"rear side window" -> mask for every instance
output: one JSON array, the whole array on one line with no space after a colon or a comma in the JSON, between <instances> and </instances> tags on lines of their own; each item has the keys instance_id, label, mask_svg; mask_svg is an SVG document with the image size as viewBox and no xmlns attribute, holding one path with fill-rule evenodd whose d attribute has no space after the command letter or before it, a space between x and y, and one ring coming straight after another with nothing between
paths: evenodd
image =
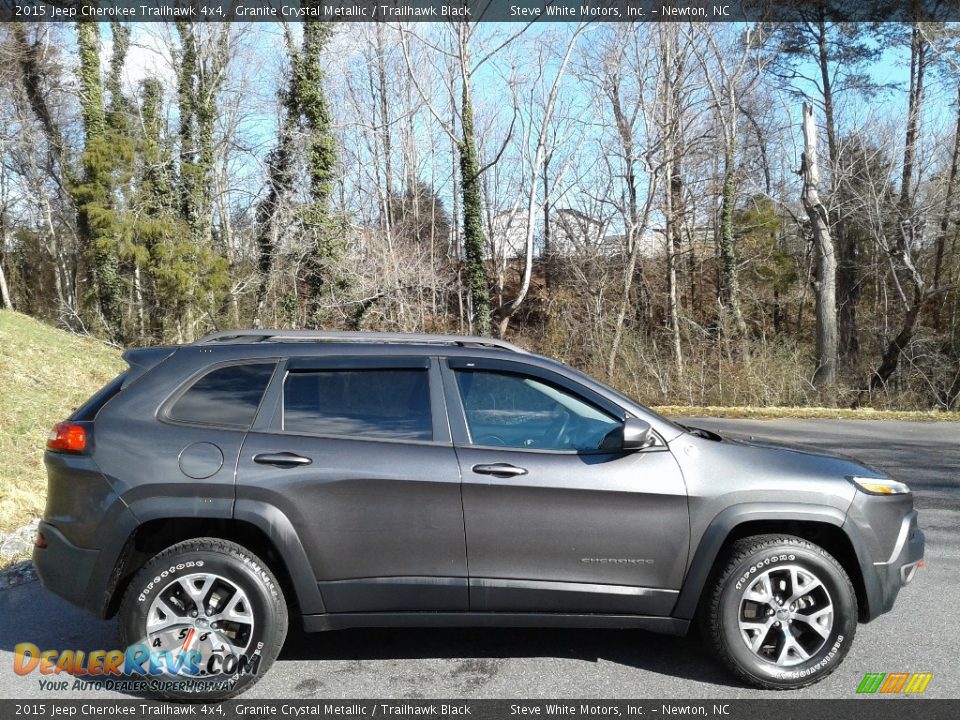
<instances>
[{"instance_id":1,"label":"rear side window","mask_svg":"<svg viewBox=\"0 0 960 720\"><path fill-rule=\"evenodd\" d=\"M287 377L284 388L284 431L324 435L343 435L390 439L429 441L433 439L430 405L428 371L419 369L371 369L292 372Z\"/></svg>"},{"instance_id":2,"label":"rear side window","mask_svg":"<svg viewBox=\"0 0 960 720\"><path fill-rule=\"evenodd\" d=\"M199 379L175 401L166 416L175 421L246 429L252 423L265 390L275 367L275 363L257 363L253 364L232 365L214 370Z\"/></svg>"}]
</instances>

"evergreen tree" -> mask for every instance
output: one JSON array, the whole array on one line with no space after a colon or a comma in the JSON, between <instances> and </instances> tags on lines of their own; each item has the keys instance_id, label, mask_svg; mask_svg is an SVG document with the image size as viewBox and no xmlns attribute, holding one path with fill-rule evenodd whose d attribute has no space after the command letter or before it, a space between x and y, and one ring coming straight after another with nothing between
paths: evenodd
<instances>
[{"instance_id":1,"label":"evergreen tree","mask_svg":"<svg viewBox=\"0 0 960 720\"><path fill-rule=\"evenodd\" d=\"M125 228L117 188L124 183L132 162L133 149L121 118L120 106L119 77L126 51L123 32L119 33L120 41L115 49L111 75L114 97L109 118L105 108L103 81L101 71L98 25L81 21L77 24L79 59L78 77L80 86L84 142L81 160L81 177L71 188L77 211L77 228L88 264L97 302L108 336L117 343L123 338L123 281L120 270L120 242Z\"/></svg>"}]
</instances>

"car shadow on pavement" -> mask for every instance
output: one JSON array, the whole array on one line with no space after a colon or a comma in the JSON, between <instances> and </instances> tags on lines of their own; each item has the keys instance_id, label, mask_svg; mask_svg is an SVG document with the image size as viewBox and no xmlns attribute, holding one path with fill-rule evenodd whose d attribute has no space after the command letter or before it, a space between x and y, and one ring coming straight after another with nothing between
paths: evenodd
<instances>
[{"instance_id":1,"label":"car shadow on pavement","mask_svg":"<svg viewBox=\"0 0 960 720\"><path fill-rule=\"evenodd\" d=\"M736 681L718 665L702 642L696 637L679 638L636 630L502 628L451 628L355 629L316 633L305 633L298 622L293 622L278 662L404 659L499 659L549 657L593 662L606 661L663 675L735 687ZM0 592L0 654L12 653L17 643L30 642L42 649L110 649L119 647L115 623L93 618L42 589L36 581ZM93 678L85 678L94 687L98 681Z\"/></svg>"},{"instance_id":2,"label":"car shadow on pavement","mask_svg":"<svg viewBox=\"0 0 960 720\"><path fill-rule=\"evenodd\" d=\"M292 622L284 647L279 657L279 661L344 661L415 659L499 659L548 657L592 662L605 661L664 675L727 686L741 687L715 660L706 646L693 631L688 637L676 637L637 630L529 628L371 628L342 630L308 634Z\"/></svg>"}]
</instances>

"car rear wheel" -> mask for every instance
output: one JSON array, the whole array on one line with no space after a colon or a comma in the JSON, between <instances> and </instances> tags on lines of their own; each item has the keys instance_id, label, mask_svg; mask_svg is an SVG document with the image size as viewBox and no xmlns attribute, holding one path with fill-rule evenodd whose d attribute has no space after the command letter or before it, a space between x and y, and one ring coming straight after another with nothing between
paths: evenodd
<instances>
[{"instance_id":1,"label":"car rear wheel","mask_svg":"<svg viewBox=\"0 0 960 720\"><path fill-rule=\"evenodd\" d=\"M155 556L136 574L126 592L119 611L120 638L146 684L147 693L178 700L218 700L232 697L249 688L269 669L279 653L287 631L288 617L283 594L275 577L261 560L238 544L214 538L197 538L178 543Z\"/></svg>"},{"instance_id":2,"label":"car rear wheel","mask_svg":"<svg viewBox=\"0 0 960 720\"><path fill-rule=\"evenodd\" d=\"M840 563L822 548L799 537L780 535L746 537L734 544L715 582L703 616L704 632L722 663L748 684L767 689L793 689L817 683L835 669L849 650L857 627L857 600L851 581Z\"/></svg>"}]
</instances>

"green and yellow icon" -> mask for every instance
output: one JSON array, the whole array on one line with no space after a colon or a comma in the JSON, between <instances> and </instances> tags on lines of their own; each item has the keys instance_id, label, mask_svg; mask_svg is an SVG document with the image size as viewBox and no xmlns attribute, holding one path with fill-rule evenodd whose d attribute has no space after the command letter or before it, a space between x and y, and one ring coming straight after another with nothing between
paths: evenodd
<instances>
[{"instance_id":1,"label":"green and yellow icon","mask_svg":"<svg viewBox=\"0 0 960 720\"><path fill-rule=\"evenodd\" d=\"M857 694L919 694L924 692L933 677L933 673L913 673L900 672L896 673L866 673L857 688Z\"/></svg>"}]
</instances>

